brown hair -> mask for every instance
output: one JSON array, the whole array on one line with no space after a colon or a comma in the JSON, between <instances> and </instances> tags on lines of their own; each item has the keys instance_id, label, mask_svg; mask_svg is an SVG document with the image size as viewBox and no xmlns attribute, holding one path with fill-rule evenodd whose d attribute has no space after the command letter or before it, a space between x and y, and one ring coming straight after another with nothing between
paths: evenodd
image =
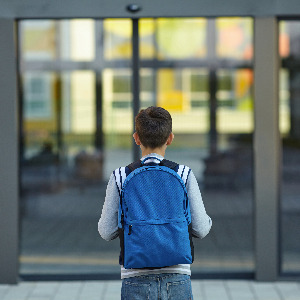
<instances>
[{"instance_id":1,"label":"brown hair","mask_svg":"<svg viewBox=\"0 0 300 300\"><path fill-rule=\"evenodd\" d=\"M142 109L136 117L135 120L135 129L143 146L153 149L164 145L172 131L172 119L170 113L166 110L160 107L151 106L146 109Z\"/></svg>"}]
</instances>

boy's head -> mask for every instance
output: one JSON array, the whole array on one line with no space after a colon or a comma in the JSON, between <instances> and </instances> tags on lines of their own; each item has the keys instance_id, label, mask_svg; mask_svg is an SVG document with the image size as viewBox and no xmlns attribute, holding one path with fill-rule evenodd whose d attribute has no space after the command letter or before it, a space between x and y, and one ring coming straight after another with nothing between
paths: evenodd
<instances>
[{"instance_id":1,"label":"boy's head","mask_svg":"<svg viewBox=\"0 0 300 300\"><path fill-rule=\"evenodd\" d=\"M144 147L153 149L161 147L166 143L169 137L172 132L172 119L170 113L166 110L160 107L151 106L146 109L141 110L135 119L135 129L141 143Z\"/></svg>"}]
</instances>

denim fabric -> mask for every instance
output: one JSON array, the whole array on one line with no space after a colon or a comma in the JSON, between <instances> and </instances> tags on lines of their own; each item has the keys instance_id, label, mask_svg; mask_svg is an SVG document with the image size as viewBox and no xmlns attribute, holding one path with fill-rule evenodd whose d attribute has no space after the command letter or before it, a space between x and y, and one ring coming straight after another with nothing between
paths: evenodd
<instances>
[{"instance_id":1,"label":"denim fabric","mask_svg":"<svg viewBox=\"0 0 300 300\"><path fill-rule=\"evenodd\" d=\"M150 275L140 276L128 278L123 279L122 283L121 296L121 300L193 300L191 283L190 276L186 275L178 274L157 274L155 275Z\"/></svg>"}]
</instances>

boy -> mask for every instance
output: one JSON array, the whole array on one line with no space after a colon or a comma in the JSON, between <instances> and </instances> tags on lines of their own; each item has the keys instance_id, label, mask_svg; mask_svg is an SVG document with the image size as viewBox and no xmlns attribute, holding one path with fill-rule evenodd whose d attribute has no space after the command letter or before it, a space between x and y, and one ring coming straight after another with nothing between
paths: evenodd
<instances>
[{"instance_id":1,"label":"boy","mask_svg":"<svg viewBox=\"0 0 300 300\"><path fill-rule=\"evenodd\" d=\"M121 295L121 299L170 299L177 300L193 299L190 278L191 273L189 264L178 265L160 268L126 269L122 266L121 271L122 286ZM140 146L142 153L141 161L145 163L154 163L159 164L164 157L167 146L171 144L174 138L172 131L172 119L168 111L160 107L151 107L140 111L136 118L136 131L133 135L136 144ZM205 237L208 233L212 225L212 221L206 213L199 188L195 177L193 173L189 168L184 166L186 188L188 196L190 207L192 223L192 233L194 237L201 238ZM107 188L105 202L103 208L101 217L98 224L98 230L102 238L108 241L118 237L118 224L119 194L118 188L115 176L117 169L111 176Z\"/></svg>"}]
</instances>

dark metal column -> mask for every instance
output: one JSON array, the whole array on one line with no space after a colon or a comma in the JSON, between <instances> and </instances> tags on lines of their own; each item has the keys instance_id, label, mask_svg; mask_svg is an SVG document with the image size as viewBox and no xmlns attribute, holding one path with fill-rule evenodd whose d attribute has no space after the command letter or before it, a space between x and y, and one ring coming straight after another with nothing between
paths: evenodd
<instances>
[{"instance_id":1,"label":"dark metal column","mask_svg":"<svg viewBox=\"0 0 300 300\"><path fill-rule=\"evenodd\" d=\"M62 158L63 158L63 148L64 144L63 140L62 119L62 77L61 72L57 72L55 78L55 90L54 88L55 94L56 115L56 135L58 159L57 163L60 163Z\"/></svg>"},{"instance_id":2,"label":"dark metal column","mask_svg":"<svg viewBox=\"0 0 300 300\"><path fill-rule=\"evenodd\" d=\"M63 140L62 119L62 73L60 72L56 72L55 81L54 83L55 87L54 89L55 93L56 118L56 137L57 147L58 159L57 163L60 164L63 157ZM56 52L55 59L58 63L61 57L61 48L60 46L62 38L62 34L59 22L55 22L56 38L56 45L57 45L55 49Z\"/></svg>"},{"instance_id":3,"label":"dark metal column","mask_svg":"<svg viewBox=\"0 0 300 300\"><path fill-rule=\"evenodd\" d=\"M279 273L280 263L279 230L279 209L281 153L279 126L278 74L279 70L278 43L278 25L275 17L262 18L255 18L254 53L254 89L255 127L254 136L255 192L255 231L256 279L264 281L272 281L277 279Z\"/></svg>"},{"instance_id":4,"label":"dark metal column","mask_svg":"<svg viewBox=\"0 0 300 300\"><path fill-rule=\"evenodd\" d=\"M96 72L96 123L95 144L95 148L102 152L104 149L104 144L103 121L103 94L102 81L103 59L103 51L104 47L103 42L103 21L97 19L95 22L95 54L96 52L95 62L97 71Z\"/></svg>"},{"instance_id":5,"label":"dark metal column","mask_svg":"<svg viewBox=\"0 0 300 300\"><path fill-rule=\"evenodd\" d=\"M103 93L102 86L102 72L97 70L96 75L96 123L95 144L95 148L100 151L103 151L104 145L103 124L103 119L102 98L102 91Z\"/></svg>"},{"instance_id":6,"label":"dark metal column","mask_svg":"<svg viewBox=\"0 0 300 300\"><path fill-rule=\"evenodd\" d=\"M218 137L217 132L217 104L216 93L217 89L216 62L216 23L215 19L208 19L207 34L207 53L209 64L209 86L210 100L209 98L210 120L209 142L210 156L213 157L217 152L217 146L218 140L217 142Z\"/></svg>"},{"instance_id":7,"label":"dark metal column","mask_svg":"<svg viewBox=\"0 0 300 300\"><path fill-rule=\"evenodd\" d=\"M16 41L15 22L11 19L0 19L0 92L0 124L1 128L0 133L0 200L1 207L0 212L0 283L16 283L18 275L18 260L19 218L18 214L19 208L19 167L18 169L19 160L18 139L19 141L18 129L17 80L16 47Z\"/></svg>"},{"instance_id":8,"label":"dark metal column","mask_svg":"<svg viewBox=\"0 0 300 300\"><path fill-rule=\"evenodd\" d=\"M133 118L134 118L138 113L140 109L140 75L139 73L140 69L139 46L139 19L132 19L132 83L133 105ZM134 141L133 142L133 160L135 161L139 159L141 155L139 147L136 145ZM133 124L135 124L135 120L133 119Z\"/></svg>"}]
</instances>

